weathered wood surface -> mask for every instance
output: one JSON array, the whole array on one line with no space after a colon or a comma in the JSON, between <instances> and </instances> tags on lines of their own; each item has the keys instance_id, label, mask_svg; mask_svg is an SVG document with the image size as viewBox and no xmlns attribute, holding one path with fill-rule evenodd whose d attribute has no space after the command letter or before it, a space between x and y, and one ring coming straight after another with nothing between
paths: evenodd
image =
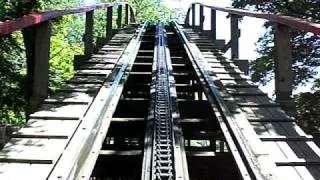
<instances>
[{"instance_id":1,"label":"weathered wood surface","mask_svg":"<svg viewBox=\"0 0 320 180\"><path fill-rule=\"evenodd\" d=\"M209 52L203 49L206 69L214 80L230 112L236 117L240 113L244 114L246 119L250 122L251 127L246 128L254 128L255 133L259 137L267 151L275 161L277 166L276 170L277 176L281 179L318 179L320 176L320 150L312 140L312 136L308 136L279 106L279 105L270 99L250 81L249 77L242 74L233 62L223 57L221 53ZM187 32L193 31L188 28L186 31L191 41L197 44L202 40L193 41L191 37L197 37ZM198 47L202 51L202 46ZM202 38L206 37L202 34Z\"/></svg>"},{"instance_id":2,"label":"weathered wood surface","mask_svg":"<svg viewBox=\"0 0 320 180\"><path fill-rule=\"evenodd\" d=\"M76 70L74 78L66 82L65 86L54 95L47 98L39 109L34 113L30 115L30 119L25 127L24 127L17 132L13 133L13 137L0 152L0 179L8 180L11 179L47 179L55 164L63 153L74 134L77 130L97 93L101 87L103 83L108 77L122 55L122 53L133 35L132 33L122 32L114 36L118 43L113 42L112 48L117 47L116 51L110 50L110 45L104 46L99 55L93 55L91 59L84 63L80 70Z\"/></svg>"}]
</instances>

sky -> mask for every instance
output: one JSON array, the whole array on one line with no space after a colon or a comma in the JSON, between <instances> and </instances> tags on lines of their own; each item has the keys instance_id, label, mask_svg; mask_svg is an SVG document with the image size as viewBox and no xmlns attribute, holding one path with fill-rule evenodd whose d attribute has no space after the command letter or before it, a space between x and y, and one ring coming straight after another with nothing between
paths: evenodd
<instances>
[{"instance_id":1,"label":"sky","mask_svg":"<svg viewBox=\"0 0 320 180\"><path fill-rule=\"evenodd\" d=\"M239 40L239 59L255 60L259 55L256 51L257 48L256 43L261 36L265 33L265 29L263 26L266 20L248 17L244 17L242 21L239 23L239 27L241 30L241 36ZM231 7L232 1L233 0L173 0L163 0L162 2L173 8L183 8L186 12L192 2L201 2L210 5L218 6L223 7ZM226 19L227 13L217 11L217 39L225 39L227 43L230 39L230 19ZM264 92L268 94L269 97L274 98L274 90L275 88L274 83L274 79L265 86L259 85L260 89ZM210 10L205 8L204 13L205 18L204 27L206 29L210 29ZM311 82L305 86L298 87L294 92L294 94L300 92L307 92L311 90L312 84ZM230 58L230 49L225 55L226 57ZM197 15L195 19L199 19ZM196 15L198 12L196 9ZM196 24L200 22L196 22Z\"/></svg>"}]
</instances>

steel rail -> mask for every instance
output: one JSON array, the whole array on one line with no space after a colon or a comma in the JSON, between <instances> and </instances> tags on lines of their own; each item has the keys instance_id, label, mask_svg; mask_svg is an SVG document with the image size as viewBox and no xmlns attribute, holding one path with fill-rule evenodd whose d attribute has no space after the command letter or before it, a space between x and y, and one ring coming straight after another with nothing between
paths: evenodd
<instances>
[{"instance_id":1,"label":"steel rail","mask_svg":"<svg viewBox=\"0 0 320 180\"><path fill-rule=\"evenodd\" d=\"M3 36L11 33L15 31L19 30L32 26L51 20L61 17L65 15L69 15L73 14L84 13L98 9L105 9L109 7L114 7L122 5L129 5L130 9L132 10L131 6L126 2L114 2L112 3L104 3L87 6L80 7L74 8L69 8L62 10L55 10L46 12L30 14L31 15L26 15L19 18L13 20L9 20L4 22L0 22L0 36Z\"/></svg>"},{"instance_id":2,"label":"steel rail","mask_svg":"<svg viewBox=\"0 0 320 180\"><path fill-rule=\"evenodd\" d=\"M276 167L274 162L270 158L267 152L263 147L261 142L255 134L253 130L249 135L248 133L241 123L245 119L244 115L240 120L240 122L236 120L228 109L215 85L213 80L205 69L203 62L204 59L200 51L194 43L190 43L187 38L182 29L175 21L174 23L175 29L179 36L196 71L199 77L207 95L208 99L215 110L221 128L236 162L240 171L240 173L243 179L257 179L261 180L270 179L276 179L275 172L274 172Z\"/></svg>"},{"instance_id":3,"label":"steel rail","mask_svg":"<svg viewBox=\"0 0 320 180\"><path fill-rule=\"evenodd\" d=\"M160 24L157 27L154 57L153 72L151 91L151 99L146 132L143 164L142 171L142 179L147 180L165 180L169 179L173 180L182 179L189 179L186 167L186 160L182 132L180 125L178 122L178 114L176 106L176 95L173 76L172 78L172 69L170 61L170 57L167 45L164 26Z\"/></svg>"},{"instance_id":4,"label":"steel rail","mask_svg":"<svg viewBox=\"0 0 320 180\"><path fill-rule=\"evenodd\" d=\"M83 179L89 179L99 152L108 130L110 123L123 89L124 83L128 76L128 74L135 59L140 46L142 37L146 29L147 23L144 23L140 28L137 35L135 35L122 55L117 66L101 88L91 106L87 112L78 128L55 167L48 180Z\"/></svg>"},{"instance_id":5,"label":"steel rail","mask_svg":"<svg viewBox=\"0 0 320 180\"><path fill-rule=\"evenodd\" d=\"M317 35L320 35L320 25L319 23L315 23L309 22L303 19L289 16L284 16L268 13L254 12L246 10L234 8L226 7L221 7L209 5L201 3L194 3L192 4L197 4L211 9L229 13L234 15L251 17L263 19L273 22L286 25L290 27L292 27L297 28L297 29L306 31L311 32ZM192 5L191 5L188 10L186 18L189 15Z\"/></svg>"}]
</instances>

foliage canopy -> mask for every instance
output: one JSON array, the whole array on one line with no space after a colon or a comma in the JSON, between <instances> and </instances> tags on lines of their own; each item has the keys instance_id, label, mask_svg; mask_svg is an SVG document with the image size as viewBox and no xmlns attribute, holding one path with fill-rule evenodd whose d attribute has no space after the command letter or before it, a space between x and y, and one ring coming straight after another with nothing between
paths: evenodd
<instances>
[{"instance_id":1,"label":"foliage canopy","mask_svg":"<svg viewBox=\"0 0 320 180\"><path fill-rule=\"evenodd\" d=\"M0 123L19 124L23 124L25 119L25 110L28 104L26 87L26 66L25 49L21 32L16 32L5 37L1 37L0 44ZM73 76L73 59L74 55L83 54L83 45L82 40L84 29L85 15L81 14L64 16L52 22L52 31L50 53L50 70L49 79L51 94L61 87L64 81ZM77 7L84 4L84 0L61 0L57 1L51 0L0 0L0 22L7 20L14 19L32 12L41 12L50 10L63 9L73 7ZM175 18L173 10L166 7L161 4L156 0L129 0L135 10L137 21L167 22L173 18ZM94 37L96 38L105 36L105 21L106 19L105 10L96 10L94 16L95 20L94 33ZM100 1L103 2L111 2L109 1ZM95 1L99 3L100 0Z\"/></svg>"},{"instance_id":2,"label":"foliage canopy","mask_svg":"<svg viewBox=\"0 0 320 180\"><path fill-rule=\"evenodd\" d=\"M320 81L317 77L320 63L320 37L307 32L291 29L291 38L293 61L293 70L295 74L295 86L303 85L315 79L314 86L316 92L312 93L313 92L302 93L295 95L295 100L298 113L297 118L298 124L302 126L308 133L315 133L320 131L319 123L320 124L319 116L320 108L319 93ZM270 1L254 0L251 1L247 0L233 0L233 6L240 8L252 7L258 11L274 13L276 14L297 17L304 19L311 22L320 23L320 4L318 0L301 0L297 1L279 0ZM268 82L272 77L274 66L274 62L272 58L273 52L273 39L274 29L271 23L266 23L267 32L259 39L257 45L258 45L257 50L260 55L261 56L251 63L252 78L254 81L258 81L264 84Z\"/></svg>"}]
</instances>

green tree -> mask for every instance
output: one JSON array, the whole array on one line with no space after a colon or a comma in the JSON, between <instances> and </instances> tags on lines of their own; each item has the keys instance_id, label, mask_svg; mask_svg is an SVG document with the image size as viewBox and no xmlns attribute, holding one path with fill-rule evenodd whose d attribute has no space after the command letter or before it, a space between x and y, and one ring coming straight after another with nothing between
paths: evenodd
<instances>
[{"instance_id":1,"label":"green tree","mask_svg":"<svg viewBox=\"0 0 320 180\"><path fill-rule=\"evenodd\" d=\"M21 33L18 31L5 37L1 37L0 44L0 62L1 66L0 71L0 76L1 80L0 87L0 91L1 95L0 100L0 115L1 123L20 124L24 122L25 118L25 112L28 102L24 97L27 97L26 90L26 65L25 50ZM82 36L80 32L84 29L84 17L71 15L59 19L52 22L53 25L51 41L50 68L50 88L54 90L60 87L65 79L72 77L73 71L73 55L82 53L81 44ZM67 0L59 1L59 3L52 1L31 1L9 0L0 0L0 21L14 19L33 12L45 11L55 9L63 9L67 7L72 7L79 6L79 2L76 0Z\"/></svg>"},{"instance_id":2,"label":"green tree","mask_svg":"<svg viewBox=\"0 0 320 180\"><path fill-rule=\"evenodd\" d=\"M314 85L315 89L319 89L320 85L320 80L316 78L319 70L318 66L320 65L320 36L314 35L310 33L298 30L291 29L290 33L291 37L293 64L292 68L295 74L295 86L302 85L315 79L316 79ZM257 11L275 13L275 14L291 16L301 18L311 22L320 23L320 4L318 0L301 0L297 1L281 0L269 1L255 0L251 1L247 0L233 0L233 7L244 8L249 7L253 8ZM257 50L261 56L250 64L252 73L252 79L257 82L266 83L273 77L274 63L272 56L273 54L273 50L274 30L271 23L267 22L265 25L267 32L258 41L258 46ZM320 124L319 116L320 108L320 104L319 97L320 91L313 92L301 93L294 96L298 113L296 118L298 123L303 129L309 133L316 135L320 130L319 124Z\"/></svg>"},{"instance_id":3,"label":"green tree","mask_svg":"<svg viewBox=\"0 0 320 180\"><path fill-rule=\"evenodd\" d=\"M0 118L1 122L17 124L23 123L25 119L25 112L28 102L25 97L27 97L26 90L26 66L25 49L23 43L22 33L18 31L10 35L0 38L0 94ZM65 16L52 21L52 30L50 56L50 90L53 92L61 87L65 80L73 77L73 59L74 55L83 54L83 47L82 38L84 31L84 20L85 16L77 14ZM63 9L83 5L84 1L74 0L62 0L58 1L50 0L0 0L0 21L14 19L33 12L42 12L52 10ZM166 7L161 4L156 0L129 0L135 10L139 22L147 21L156 22L166 22L175 17L173 10ZM106 17L105 10L97 10L95 13L95 18L94 37L104 37L105 33ZM114 8L114 16L116 13L116 8ZM97 3L102 1L96 0Z\"/></svg>"},{"instance_id":4,"label":"green tree","mask_svg":"<svg viewBox=\"0 0 320 180\"><path fill-rule=\"evenodd\" d=\"M291 37L293 61L293 70L296 76L295 81L295 85L302 85L317 77L317 68L320 64L320 37L307 32L294 29L291 29ZM320 23L320 4L318 0L291 1L285 0L265 1L257 0L253 1L243 0L233 0L233 6L239 8L252 7L258 11L290 16L297 17L313 22ZM272 78L274 67L274 62L272 58L273 50L273 38L274 30L271 23L267 22L265 25L267 31L264 36L259 39L257 51L260 53L260 57L251 63L252 77L254 81L259 81L265 84Z\"/></svg>"}]
</instances>

